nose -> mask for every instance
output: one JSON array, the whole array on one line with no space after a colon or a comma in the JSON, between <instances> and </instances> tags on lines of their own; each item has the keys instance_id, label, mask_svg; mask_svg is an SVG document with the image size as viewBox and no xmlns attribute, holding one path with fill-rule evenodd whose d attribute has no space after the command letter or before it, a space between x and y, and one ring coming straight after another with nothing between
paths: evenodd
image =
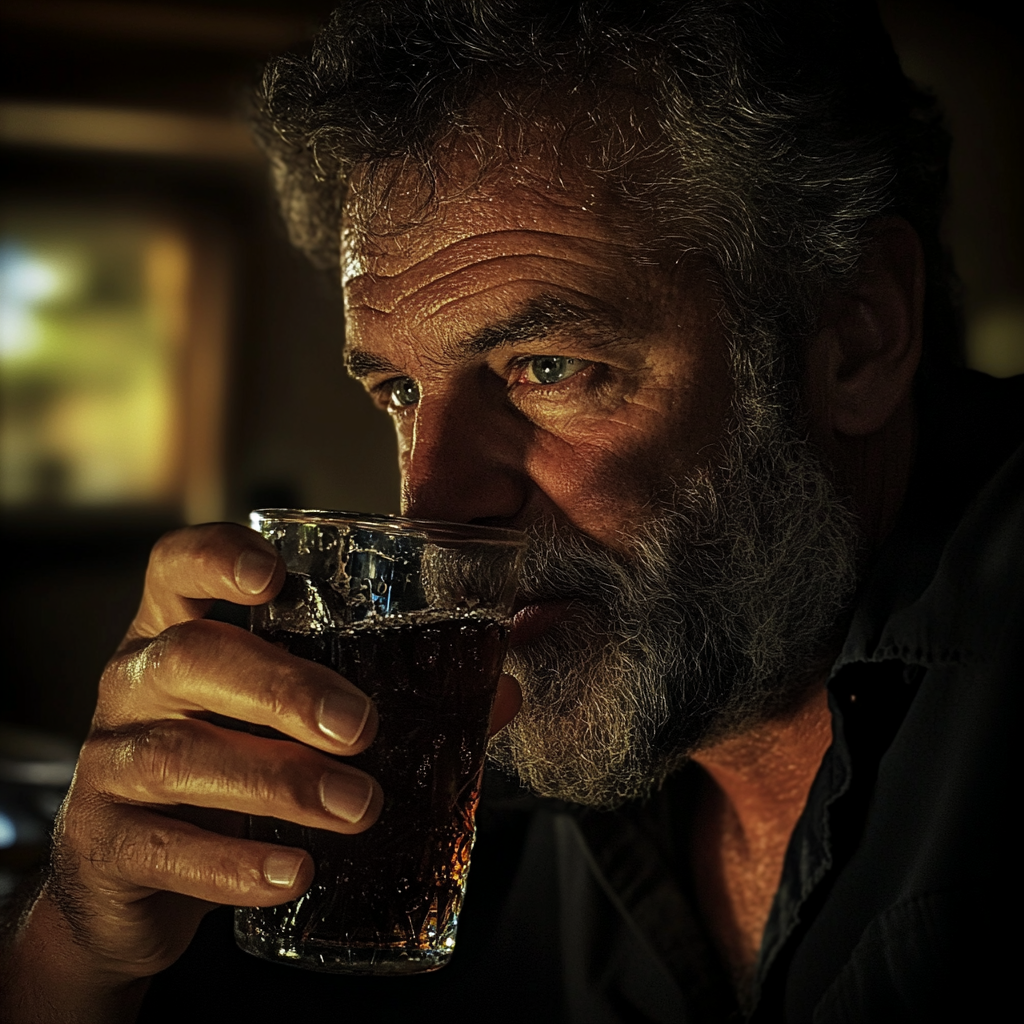
<instances>
[{"instance_id":1,"label":"nose","mask_svg":"<svg viewBox=\"0 0 1024 1024\"><path fill-rule=\"evenodd\" d=\"M514 411L477 393L458 396L424 396L418 405L412 440L402 458L402 507L406 516L497 525L514 525L520 519L529 500L531 490L524 463L524 430Z\"/></svg>"}]
</instances>

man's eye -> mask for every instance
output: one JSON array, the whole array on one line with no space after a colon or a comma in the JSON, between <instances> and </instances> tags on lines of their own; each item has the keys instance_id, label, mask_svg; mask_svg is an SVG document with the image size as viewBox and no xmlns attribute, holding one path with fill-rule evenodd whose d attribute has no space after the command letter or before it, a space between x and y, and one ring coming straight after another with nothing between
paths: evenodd
<instances>
[{"instance_id":1,"label":"man's eye","mask_svg":"<svg viewBox=\"0 0 1024 1024\"><path fill-rule=\"evenodd\" d=\"M538 384L552 384L559 383L571 377L588 365L587 360L561 356L541 356L530 359L526 366L525 378L529 383Z\"/></svg>"},{"instance_id":2,"label":"man's eye","mask_svg":"<svg viewBox=\"0 0 1024 1024\"><path fill-rule=\"evenodd\" d=\"M403 377L390 382L388 390L389 402L392 407L405 407L419 402L420 394L418 386L411 378Z\"/></svg>"}]
</instances>

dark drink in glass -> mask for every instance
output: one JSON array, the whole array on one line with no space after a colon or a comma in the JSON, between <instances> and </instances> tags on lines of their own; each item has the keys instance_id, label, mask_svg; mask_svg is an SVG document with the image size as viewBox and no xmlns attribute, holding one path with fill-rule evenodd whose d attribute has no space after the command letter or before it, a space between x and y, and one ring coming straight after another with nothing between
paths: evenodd
<instances>
[{"instance_id":1,"label":"dark drink in glass","mask_svg":"<svg viewBox=\"0 0 1024 1024\"><path fill-rule=\"evenodd\" d=\"M317 865L311 888L297 900L277 907L238 909L235 935L242 948L257 955L321 970L351 973L408 973L439 968L450 958L468 873L490 712L506 646L505 622L512 596L503 585L504 603L492 593L466 595L496 586L497 545L493 545L480 564L471 552L443 548L440 555L411 560L417 585L393 577L383 586L378 572L368 592L390 598L386 614L374 612L351 621L298 629L294 610L335 601L301 573L290 575L277 607L254 614L253 631L297 654L331 667L375 699L379 718L378 736L366 751L348 761L378 779L386 799L379 820L363 834L344 835L269 818L250 818L250 838L308 849ZM353 585L353 558L342 553L346 592L366 593ZM522 543L515 539L504 555L513 572ZM329 575L338 576L338 563L331 558Z\"/></svg>"}]
</instances>

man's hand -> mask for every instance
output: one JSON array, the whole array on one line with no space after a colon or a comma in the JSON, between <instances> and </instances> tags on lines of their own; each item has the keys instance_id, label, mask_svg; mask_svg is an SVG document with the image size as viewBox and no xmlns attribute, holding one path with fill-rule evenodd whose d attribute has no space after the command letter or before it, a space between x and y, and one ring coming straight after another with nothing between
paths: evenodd
<instances>
[{"instance_id":1,"label":"man's hand","mask_svg":"<svg viewBox=\"0 0 1024 1024\"><path fill-rule=\"evenodd\" d=\"M215 598L252 606L272 599L284 581L284 566L268 542L243 527L220 524L180 530L164 537L153 550L139 613L101 680L96 714L71 788L55 827L52 872L8 950L0 1017L13 1021L132 1019L146 987L144 979L168 966L185 950L202 916L217 903L266 907L293 899L309 886L315 870L308 852L240 838L242 814L267 815L346 834L368 829L380 812L383 796L375 780L335 757L357 754L372 742L378 723L373 705L359 690L331 670L293 656L239 628L202 619ZM300 742L265 738L217 725L219 716L270 727Z\"/></svg>"}]
</instances>

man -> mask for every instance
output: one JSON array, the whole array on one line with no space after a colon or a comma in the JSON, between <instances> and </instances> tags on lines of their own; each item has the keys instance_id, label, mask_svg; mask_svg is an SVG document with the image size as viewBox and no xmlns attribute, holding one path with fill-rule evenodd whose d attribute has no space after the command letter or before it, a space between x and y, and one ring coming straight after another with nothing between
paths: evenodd
<instances>
[{"instance_id":1,"label":"man","mask_svg":"<svg viewBox=\"0 0 1024 1024\"><path fill-rule=\"evenodd\" d=\"M876 20L852 3L523 3L346 3L306 59L271 64L261 98L260 126L295 242L340 273L347 304L347 365L396 423L407 514L527 527L535 539L494 718L494 752L538 797L490 788L454 963L435 975L391 981L288 972L233 951L222 912L210 906L279 904L303 892L313 876L308 854L237 838L236 815L257 812L346 833L371 828L383 800L377 783L343 762L373 741L377 712L348 681L205 616L213 598L258 605L278 591L284 571L269 547L242 529L218 524L170 534L154 551L140 613L102 681L94 728L55 833L52 869L9 944L7 1012L14 1020L226 1019L295 1019L321 1012L390 1021L428 1012L459 1020L921 1020L959 1003L981 1017L1008 987L1011 946L997 926L1015 877L1000 853L1009 787L1009 733L1021 660L1021 389L952 372L955 325L938 234L945 146L930 103L905 81ZM299 743L264 739L218 726L220 715L276 727Z\"/></svg>"}]
</instances>

